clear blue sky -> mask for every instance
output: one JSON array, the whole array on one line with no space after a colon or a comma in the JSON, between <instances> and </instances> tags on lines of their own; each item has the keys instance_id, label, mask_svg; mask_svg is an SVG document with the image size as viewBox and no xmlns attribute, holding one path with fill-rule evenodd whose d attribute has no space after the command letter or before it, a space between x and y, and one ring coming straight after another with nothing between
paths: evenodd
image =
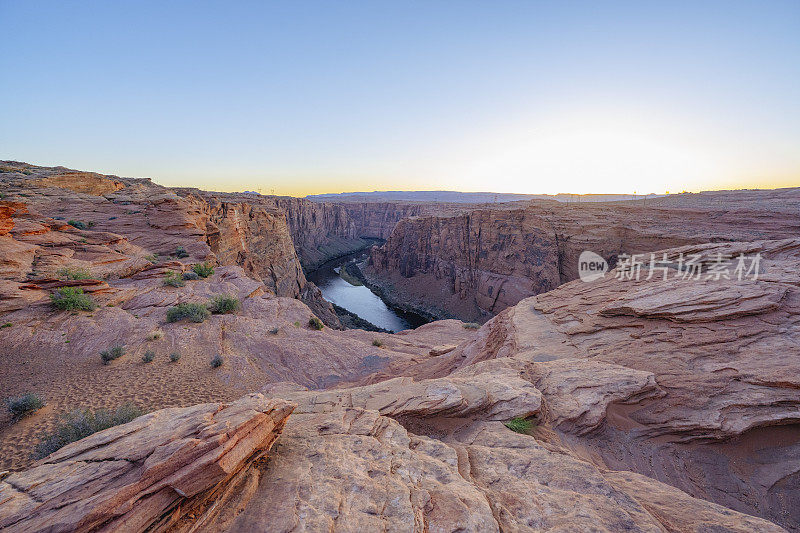
<instances>
[{"instance_id":1,"label":"clear blue sky","mask_svg":"<svg viewBox=\"0 0 800 533\"><path fill-rule=\"evenodd\" d=\"M365 2L49 2L0 0L3 34L0 40L0 157L130 176L148 176L165 185L191 185L218 190L261 189L286 194L386 189L442 189L532 192L655 192L750 186L800 185L800 1L704 2L369 1Z\"/></svg>"}]
</instances>

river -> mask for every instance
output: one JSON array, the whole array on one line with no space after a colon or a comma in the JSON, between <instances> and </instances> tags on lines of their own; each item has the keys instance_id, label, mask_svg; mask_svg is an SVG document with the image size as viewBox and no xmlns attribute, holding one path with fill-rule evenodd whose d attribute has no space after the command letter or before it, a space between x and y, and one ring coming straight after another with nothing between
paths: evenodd
<instances>
[{"instance_id":1,"label":"river","mask_svg":"<svg viewBox=\"0 0 800 533\"><path fill-rule=\"evenodd\" d=\"M394 332L416 327L427 322L423 317L393 309L368 288L345 273L345 277L341 276L343 266L350 261L364 261L367 256L367 251L361 251L328 262L306 276L311 281L318 286L326 300L343 308L378 327Z\"/></svg>"}]
</instances>

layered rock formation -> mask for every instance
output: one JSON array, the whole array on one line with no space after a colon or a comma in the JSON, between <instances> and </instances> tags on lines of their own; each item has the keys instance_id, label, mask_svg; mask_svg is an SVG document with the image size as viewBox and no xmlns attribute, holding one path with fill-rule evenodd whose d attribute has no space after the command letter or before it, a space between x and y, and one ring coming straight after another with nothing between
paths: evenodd
<instances>
[{"instance_id":1,"label":"layered rock formation","mask_svg":"<svg viewBox=\"0 0 800 533\"><path fill-rule=\"evenodd\" d=\"M714 243L687 246L663 252L676 264L680 255L696 254L703 269L701 279L687 279L673 265L665 282L660 273L650 279L617 279L617 271L594 283L572 282L508 308L481 328L476 339L448 353L408 367L400 360L367 381L378 381L404 375L424 379L459 375L486 364L517 369L542 393L542 424L556 431L555 441L579 456L610 469L633 471L665 482L691 494L746 513L759 515L796 530L800 527L799 500L800 458L800 354L800 293L797 272L800 267L800 239L742 243ZM717 279L707 271L720 255L753 257L762 254L758 279Z\"/></svg>"},{"instance_id":2,"label":"layered rock formation","mask_svg":"<svg viewBox=\"0 0 800 533\"><path fill-rule=\"evenodd\" d=\"M0 481L0 529L19 532L162 531L188 521L196 528L217 517L221 511L214 503L265 456L277 438L294 406L289 403L253 395L230 404L201 404L190 408L161 410L141 417L132 422L103 431L62 448L26 471L12 474Z\"/></svg>"},{"instance_id":3,"label":"layered rock formation","mask_svg":"<svg viewBox=\"0 0 800 533\"><path fill-rule=\"evenodd\" d=\"M800 233L800 189L788 189L780 192L733 191L723 194L727 207L723 207L714 194L682 195L672 199L659 199L659 203L565 204L532 202L523 209L511 205L488 209L473 209L454 214L407 218L398 223L383 247L372 249L370 265L365 271L368 280L389 299L401 305L440 317L454 316L466 320L485 320L526 297L548 291L561 284L578 278L578 258L584 250L594 251L614 265L620 254L640 254L677 246L709 242L787 238Z\"/></svg>"},{"instance_id":4,"label":"layered rock formation","mask_svg":"<svg viewBox=\"0 0 800 533\"><path fill-rule=\"evenodd\" d=\"M394 233L409 235L386 246L409 256L395 265L416 279L433 269L445 280L454 272L465 280L478 273L495 306L508 306L476 331L450 319L396 334L309 328L312 310L296 297L307 289L285 213L258 198L166 189L145 181L8 163L0 174L0 361L0 389L8 396L38 392L48 405L21 421L0 413L0 472L0 501L0 526L10 530L308 531L766 531L800 530L800 356L800 238L779 238L798 229L792 194L765 195L767 209L755 209L752 192L726 212L686 204L644 211L638 206L510 206L404 219ZM128 424L92 435L32 465L31 448L70 409L112 408L128 402L153 412ZM664 251L667 279L644 270L637 280L613 273L591 283L568 282L570 257L586 246L610 258L621 251L653 249L665 240L679 247ZM196 321L167 321L167 309L181 303L202 304L221 294L238 299L241 309ZM719 256L761 255L760 266L743 279L712 275ZM49 302L54 289L79 286L98 306L93 310L57 311ZM164 284L167 272L184 272L201 260L215 263L214 274L176 287ZM516 281L558 287L512 304ZM125 355L104 366L99 353L121 345ZM690 276L679 256L696 256L699 276ZM416 236L417 224L431 235L427 240ZM467 300L475 288L461 284Z\"/></svg>"},{"instance_id":5,"label":"layered rock formation","mask_svg":"<svg viewBox=\"0 0 800 533\"><path fill-rule=\"evenodd\" d=\"M294 398L298 405L266 461L260 461L275 439L294 404L253 395L228 406L202 405L187 409L160 411L65 447L25 472L13 474L0 483L0 524L37 532L45 524L53 530L258 531L507 531L783 531L779 526L699 499L641 475L598 467L544 436L514 433L494 419L542 414L542 396L519 371L494 366L481 362L462 375L416 382L396 381L344 391L312 392L281 383L269 387L269 394Z\"/></svg>"}]
</instances>

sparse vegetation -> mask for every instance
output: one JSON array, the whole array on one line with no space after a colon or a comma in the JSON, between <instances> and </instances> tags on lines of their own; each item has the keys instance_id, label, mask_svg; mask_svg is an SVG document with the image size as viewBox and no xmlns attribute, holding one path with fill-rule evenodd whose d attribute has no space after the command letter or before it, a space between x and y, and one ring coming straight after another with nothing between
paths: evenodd
<instances>
[{"instance_id":1,"label":"sparse vegetation","mask_svg":"<svg viewBox=\"0 0 800 533\"><path fill-rule=\"evenodd\" d=\"M153 361L155 357L155 353L151 350L147 350L144 354L141 360L145 363L149 363Z\"/></svg>"},{"instance_id":2,"label":"sparse vegetation","mask_svg":"<svg viewBox=\"0 0 800 533\"><path fill-rule=\"evenodd\" d=\"M89 227L88 226L85 222L77 220L69 220L67 223L72 226L78 229L83 230L87 229Z\"/></svg>"},{"instance_id":3,"label":"sparse vegetation","mask_svg":"<svg viewBox=\"0 0 800 533\"><path fill-rule=\"evenodd\" d=\"M184 258L190 256L187 252L184 247L180 246L176 248L175 255L178 258Z\"/></svg>"},{"instance_id":4,"label":"sparse vegetation","mask_svg":"<svg viewBox=\"0 0 800 533\"><path fill-rule=\"evenodd\" d=\"M207 306L210 312L214 314L223 314L232 313L240 309L241 305L240 301L236 298L230 295L219 295L212 298L209 302Z\"/></svg>"},{"instance_id":5,"label":"sparse vegetation","mask_svg":"<svg viewBox=\"0 0 800 533\"><path fill-rule=\"evenodd\" d=\"M35 449L34 455L37 460L45 457L65 446L89 436L97 432L122 424L127 423L144 414L143 410L132 404L125 404L114 410L100 409L94 411L86 410L76 410L62 417L61 422L51 434L45 434Z\"/></svg>"},{"instance_id":6,"label":"sparse vegetation","mask_svg":"<svg viewBox=\"0 0 800 533\"><path fill-rule=\"evenodd\" d=\"M6 323L2 323L4 324L0 325L0 329L3 329L12 327L12 323L8 322Z\"/></svg>"},{"instance_id":7,"label":"sparse vegetation","mask_svg":"<svg viewBox=\"0 0 800 533\"><path fill-rule=\"evenodd\" d=\"M383 342L382 341L378 339L374 339L372 342L372 345L376 347L381 347L383 346Z\"/></svg>"},{"instance_id":8,"label":"sparse vegetation","mask_svg":"<svg viewBox=\"0 0 800 533\"><path fill-rule=\"evenodd\" d=\"M204 262L193 265L192 269L199 277L206 278L214 274L214 269L212 265L208 262Z\"/></svg>"},{"instance_id":9,"label":"sparse vegetation","mask_svg":"<svg viewBox=\"0 0 800 533\"><path fill-rule=\"evenodd\" d=\"M299 328L301 324L300 323L299 321L296 321L292 324L297 328Z\"/></svg>"},{"instance_id":10,"label":"sparse vegetation","mask_svg":"<svg viewBox=\"0 0 800 533\"><path fill-rule=\"evenodd\" d=\"M271 329L270 328L269 333L273 335L277 335L279 332L279 328L277 327L275 327Z\"/></svg>"},{"instance_id":11,"label":"sparse vegetation","mask_svg":"<svg viewBox=\"0 0 800 533\"><path fill-rule=\"evenodd\" d=\"M194 271L191 271L183 273L183 279L186 280L190 280L194 281L200 279L200 275L199 277Z\"/></svg>"},{"instance_id":12,"label":"sparse vegetation","mask_svg":"<svg viewBox=\"0 0 800 533\"><path fill-rule=\"evenodd\" d=\"M164 334L162 330L154 330L154 331L149 334L148 333L147 340L149 341L153 341L158 340L162 338Z\"/></svg>"},{"instance_id":13,"label":"sparse vegetation","mask_svg":"<svg viewBox=\"0 0 800 533\"><path fill-rule=\"evenodd\" d=\"M164 285L168 286L177 287L181 287L185 286L185 282L181 273L172 271L169 271L165 276L164 281Z\"/></svg>"},{"instance_id":14,"label":"sparse vegetation","mask_svg":"<svg viewBox=\"0 0 800 533\"><path fill-rule=\"evenodd\" d=\"M478 329L480 328L480 324L474 323L464 323L463 325L464 329Z\"/></svg>"},{"instance_id":15,"label":"sparse vegetation","mask_svg":"<svg viewBox=\"0 0 800 533\"><path fill-rule=\"evenodd\" d=\"M505 422L505 426L515 432L520 433L527 433L533 426L532 422L524 418L517 417L509 421Z\"/></svg>"},{"instance_id":16,"label":"sparse vegetation","mask_svg":"<svg viewBox=\"0 0 800 533\"><path fill-rule=\"evenodd\" d=\"M83 289L76 287L62 287L50 295L52 305L60 310L79 310L92 311L98 306L88 295L84 294Z\"/></svg>"},{"instance_id":17,"label":"sparse vegetation","mask_svg":"<svg viewBox=\"0 0 800 533\"><path fill-rule=\"evenodd\" d=\"M174 353L171 353L169 358L172 363L179 361L181 357L180 353L176 352L172 352Z\"/></svg>"},{"instance_id":18,"label":"sparse vegetation","mask_svg":"<svg viewBox=\"0 0 800 533\"><path fill-rule=\"evenodd\" d=\"M106 365L110 364L110 362L123 356L125 352L123 346L118 345L111 348L100 353L103 364Z\"/></svg>"},{"instance_id":19,"label":"sparse vegetation","mask_svg":"<svg viewBox=\"0 0 800 533\"><path fill-rule=\"evenodd\" d=\"M158 264L159 258L158 254L150 254L145 256L145 259L154 264Z\"/></svg>"},{"instance_id":20,"label":"sparse vegetation","mask_svg":"<svg viewBox=\"0 0 800 533\"><path fill-rule=\"evenodd\" d=\"M20 396L6 399L6 403L13 420L16 421L28 416L40 409L46 404L42 398L33 393L27 393Z\"/></svg>"},{"instance_id":21,"label":"sparse vegetation","mask_svg":"<svg viewBox=\"0 0 800 533\"><path fill-rule=\"evenodd\" d=\"M183 303L171 308L167 311L167 321L171 323L187 318L193 322L200 323L207 319L211 314L205 305L197 303Z\"/></svg>"},{"instance_id":22,"label":"sparse vegetation","mask_svg":"<svg viewBox=\"0 0 800 533\"><path fill-rule=\"evenodd\" d=\"M212 368L218 368L222 366L224 362L224 361L221 355L217 355L211 360L211 364L210 362Z\"/></svg>"},{"instance_id":23,"label":"sparse vegetation","mask_svg":"<svg viewBox=\"0 0 800 533\"><path fill-rule=\"evenodd\" d=\"M68 280L78 280L93 279L91 272L84 268L75 268L65 267L58 270L57 274L60 278Z\"/></svg>"},{"instance_id":24,"label":"sparse vegetation","mask_svg":"<svg viewBox=\"0 0 800 533\"><path fill-rule=\"evenodd\" d=\"M323 323L319 318L315 317L311 317L309 320L308 324L310 328L318 331L323 329L324 328L324 324Z\"/></svg>"}]
</instances>

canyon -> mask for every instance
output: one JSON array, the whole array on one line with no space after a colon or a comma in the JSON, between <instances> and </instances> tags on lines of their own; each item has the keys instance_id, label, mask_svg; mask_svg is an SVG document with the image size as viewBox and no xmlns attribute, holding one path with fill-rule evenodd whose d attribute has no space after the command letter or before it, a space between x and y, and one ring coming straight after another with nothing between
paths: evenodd
<instances>
[{"instance_id":1,"label":"canyon","mask_svg":"<svg viewBox=\"0 0 800 533\"><path fill-rule=\"evenodd\" d=\"M0 414L0 529L6 531L586 531L800 531L800 189L718 192L577 205L541 200L495 204L315 200L161 187L151 181L7 161L0 163L0 387L8 397L35 391L47 400L44 408L21 420ZM390 302L444 318L397 334L343 328L334 310L305 275L326 261L368 247L370 259L360 268L366 282ZM38 459L30 457L37 441L73 409L113 409L129 401L148 413L130 422L101 431ZM709 273L718 257L760 256L756 279L716 278L685 279L678 257L696 256L701 273ZM222 294L237 299L241 308L196 322L166 320L169 309L180 304L206 302ZM652 252L665 259L665 275L620 276L620 255ZM56 311L50 303L53 290L78 287L97 304L93 310ZM578 255L590 249L609 261L612 271L591 283L578 280ZM171 287L166 276L189 272L200 263L214 268L208 275ZM124 346L124 356L105 365L98 354L114 346Z\"/></svg>"}]
</instances>

